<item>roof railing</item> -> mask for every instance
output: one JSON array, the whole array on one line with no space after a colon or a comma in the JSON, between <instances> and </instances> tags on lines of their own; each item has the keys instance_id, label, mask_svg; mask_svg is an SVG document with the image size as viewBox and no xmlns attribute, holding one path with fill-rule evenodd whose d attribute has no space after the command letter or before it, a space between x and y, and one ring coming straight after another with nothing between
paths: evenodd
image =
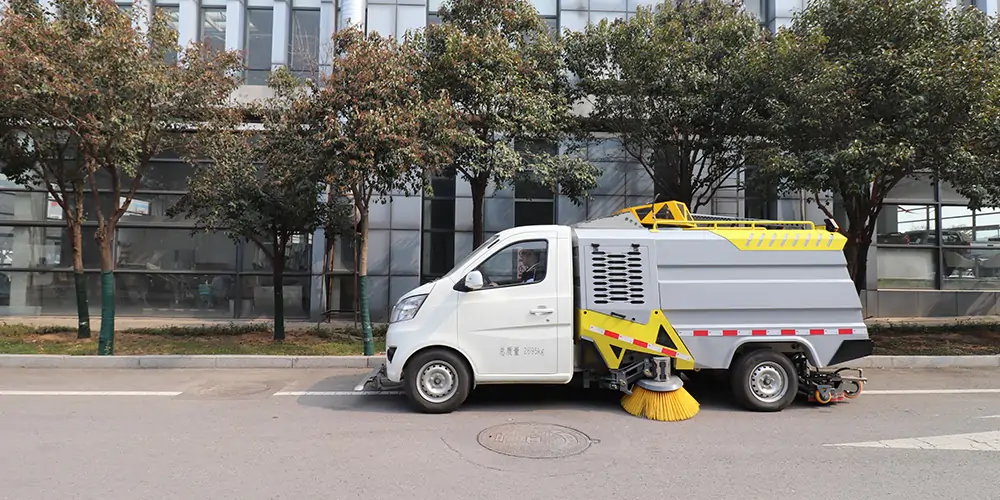
<instances>
[{"instance_id":1,"label":"roof railing","mask_svg":"<svg viewBox=\"0 0 1000 500\"><path fill-rule=\"evenodd\" d=\"M757 220L753 219L735 219L697 220L690 212L686 204L676 201L668 201L630 207L620 210L616 214L629 213L644 226L654 232L658 231L658 226L668 226L692 229L723 230L752 229L794 229L787 226L799 226L797 229L816 230L816 224L810 221ZM832 221L827 223L827 229L831 230L835 225Z\"/></svg>"}]
</instances>

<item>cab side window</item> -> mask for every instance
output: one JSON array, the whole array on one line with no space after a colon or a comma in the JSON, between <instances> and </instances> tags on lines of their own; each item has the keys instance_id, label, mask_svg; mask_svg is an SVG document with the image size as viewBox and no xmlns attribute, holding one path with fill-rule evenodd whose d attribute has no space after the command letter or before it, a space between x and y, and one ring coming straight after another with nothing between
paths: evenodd
<instances>
[{"instance_id":1,"label":"cab side window","mask_svg":"<svg viewBox=\"0 0 1000 500\"><path fill-rule=\"evenodd\" d=\"M531 240L517 242L507 246L500 250L481 264L477 269L484 276L484 289L521 285L541 282L545 277L546 271L548 244L546 240Z\"/></svg>"}]
</instances>

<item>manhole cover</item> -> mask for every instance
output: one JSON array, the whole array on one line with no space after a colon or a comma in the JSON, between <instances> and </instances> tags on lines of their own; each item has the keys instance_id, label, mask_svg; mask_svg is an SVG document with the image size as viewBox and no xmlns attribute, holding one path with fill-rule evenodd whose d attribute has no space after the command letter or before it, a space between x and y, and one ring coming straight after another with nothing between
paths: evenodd
<instances>
[{"instance_id":1,"label":"manhole cover","mask_svg":"<svg viewBox=\"0 0 1000 500\"><path fill-rule=\"evenodd\" d=\"M508 423L491 427L484 430L478 435L478 441L483 447L500 454L524 458L557 458L566 457L578 454L588 449L592 442L588 436L577 430L559 425L532 423Z\"/></svg>"}]
</instances>

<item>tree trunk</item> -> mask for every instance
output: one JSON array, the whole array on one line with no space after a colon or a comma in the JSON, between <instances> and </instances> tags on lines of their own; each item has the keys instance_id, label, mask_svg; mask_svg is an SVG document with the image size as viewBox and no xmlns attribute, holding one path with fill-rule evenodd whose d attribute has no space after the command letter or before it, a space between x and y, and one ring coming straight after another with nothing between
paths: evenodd
<instances>
[{"instance_id":1,"label":"tree trunk","mask_svg":"<svg viewBox=\"0 0 1000 500\"><path fill-rule=\"evenodd\" d=\"M285 340L283 302L283 274L285 262L285 250L283 242L285 236L277 236L275 240L274 260L272 263L274 291L273 295L274 299L274 331L273 340L280 342Z\"/></svg>"},{"instance_id":2,"label":"tree trunk","mask_svg":"<svg viewBox=\"0 0 1000 500\"><path fill-rule=\"evenodd\" d=\"M486 190L489 182L489 178L480 176L471 180L471 186L473 209L472 217L473 221L473 244L470 252L480 246L484 240L484 203Z\"/></svg>"},{"instance_id":3,"label":"tree trunk","mask_svg":"<svg viewBox=\"0 0 1000 500\"><path fill-rule=\"evenodd\" d=\"M364 355L369 356L374 355L374 343L370 313L370 309L367 282L367 267L369 216L367 209L360 210L359 233L359 267L359 305L363 335L364 351Z\"/></svg>"},{"instance_id":4,"label":"tree trunk","mask_svg":"<svg viewBox=\"0 0 1000 500\"><path fill-rule=\"evenodd\" d=\"M115 290L114 267L112 248L114 229L113 224L106 224L104 228L98 230L97 237L100 253L101 277L101 321L98 345L98 355L114 355L115 315Z\"/></svg>"},{"instance_id":5,"label":"tree trunk","mask_svg":"<svg viewBox=\"0 0 1000 500\"><path fill-rule=\"evenodd\" d=\"M91 337L88 296L87 295L86 278L83 271L82 252L82 229L77 222L70 222L67 226L71 240L73 259L74 280L77 306L78 312L78 339L86 339Z\"/></svg>"},{"instance_id":6,"label":"tree trunk","mask_svg":"<svg viewBox=\"0 0 1000 500\"><path fill-rule=\"evenodd\" d=\"M848 240L844 249L847 266L858 293L866 288L867 261L869 249L871 245L871 233L866 226L866 221L864 217L848 213L849 226L846 233Z\"/></svg>"}]
</instances>

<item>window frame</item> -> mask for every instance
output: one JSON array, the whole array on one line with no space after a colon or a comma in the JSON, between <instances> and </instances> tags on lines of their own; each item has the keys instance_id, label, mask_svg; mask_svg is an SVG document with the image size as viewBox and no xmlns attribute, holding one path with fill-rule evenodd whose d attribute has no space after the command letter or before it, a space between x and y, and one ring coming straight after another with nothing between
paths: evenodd
<instances>
[{"instance_id":1,"label":"window frame","mask_svg":"<svg viewBox=\"0 0 1000 500\"><path fill-rule=\"evenodd\" d=\"M536 285L546 282L549 276L548 268L550 252L549 251L551 246L548 238L531 237L527 239L521 239L513 241L494 251L478 263L469 273L476 271L480 272L486 279L486 275L481 269L492 259L498 256L507 250L518 245L523 246L531 243L540 242L544 244L544 264L546 272L540 280L529 282L514 282L506 284L500 284L490 287L485 286L477 290L471 291L482 291L506 289L523 286Z\"/></svg>"}]
</instances>

